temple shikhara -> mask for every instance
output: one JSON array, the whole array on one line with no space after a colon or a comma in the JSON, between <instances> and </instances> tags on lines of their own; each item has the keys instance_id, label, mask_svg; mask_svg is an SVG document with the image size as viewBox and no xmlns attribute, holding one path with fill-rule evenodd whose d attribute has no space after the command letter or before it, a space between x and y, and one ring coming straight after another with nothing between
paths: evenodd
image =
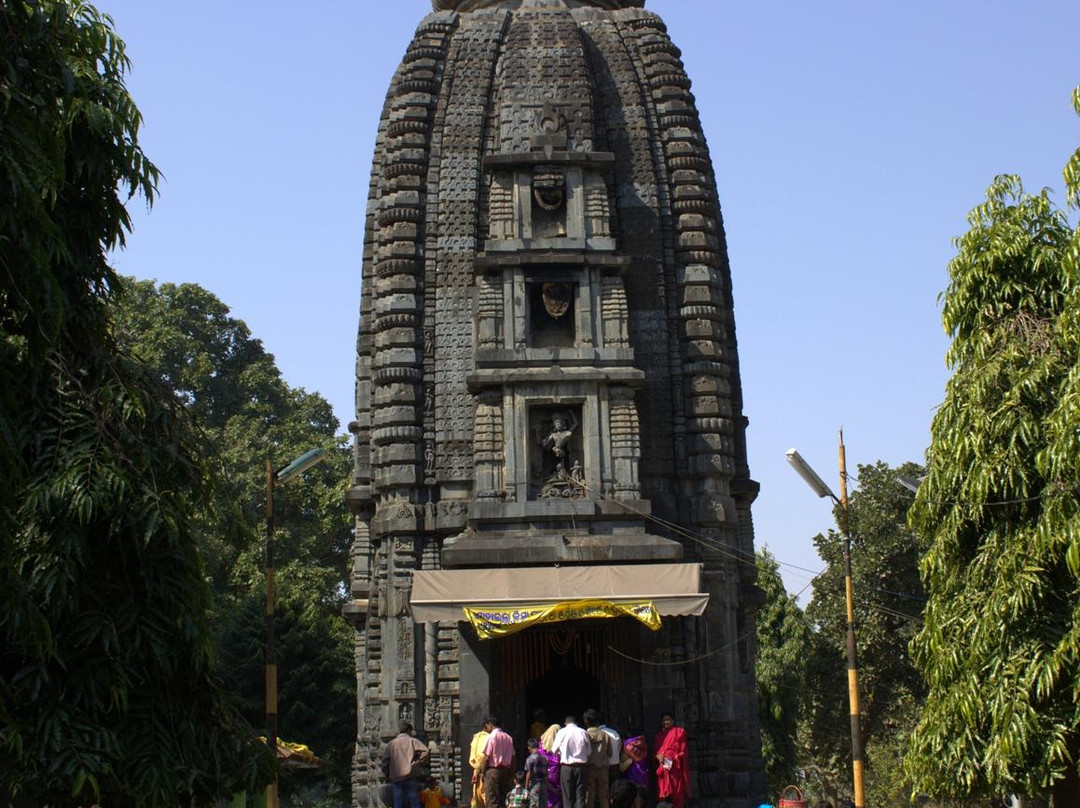
<instances>
[{"instance_id":1,"label":"temple shikhara","mask_svg":"<svg viewBox=\"0 0 1080 808\"><path fill-rule=\"evenodd\" d=\"M537 709L552 723L595 706L617 729L653 734L667 711L688 733L693 804L744 808L764 793L754 676L756 587L751 506L758 488L749 473L728 261L713 170L687 75L663 22L639 0L434 0L391 83L379 125L367 208L357 369L354 474L347 498L356 518L349 618L357 630L358 740L353 775L354 803L361 808L386 804L380 749L408 719L431 748L433 776L468 789L468 742L487 712L499 714L521 751Z\"/></svg>"}]
</instances>

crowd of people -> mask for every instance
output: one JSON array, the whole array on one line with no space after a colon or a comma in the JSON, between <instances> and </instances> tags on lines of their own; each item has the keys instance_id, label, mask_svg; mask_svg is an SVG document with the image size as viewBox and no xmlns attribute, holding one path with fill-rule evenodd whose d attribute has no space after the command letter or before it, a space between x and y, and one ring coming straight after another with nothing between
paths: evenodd
<instances>
[{"instance_id":1,"label":"crowd of people","mask_svg":"<svg viewBox=\"0 0 1080 808\"><path fill-rule=\"evenodd\" d=\"M668 712L661 716L661 727L650 745L643 732L634 731L625 739L595 710L585 710L580 725L577 716L567 716L563 724L546 725L542 709L535 712L521 768L512 736L501 727L498 717L489 715L470 743L469 766L473 768L469 808L648 808L683 808L691 791L686 732ZM412 724L404 723L399 733L382 752L382 767L391 787L394 808L440 808L451 804L438 783L428 776L429 754L427 745L415 737Z\"/></svg>"},{"instance_id":2,"label":"crowd of people","mask_svg":"<svg viewBox=\"0 0 1080 808\"><path fill-rule=\"evenodd\" d=\"M472 769L472 788L466 792L470 808L685 808L690 792L690 769L686 730L676 725L672 713L660 715L660 730L650 744L643 732L634 730L624 739L617 729L604 724L604 716L595 710L585 710L580 725L577 716L568 715L562 724L545 724L543 710L535 711L523 759L518 757L514 740L494 715L486 717L469 745L469 765ZM382 766L392 788L394 808L443 808L452 804L440 785L428 775L429 747L414 736L413 725L404 723L399 734L382 751ZM813 808L833 808L832 804L821 800ZM854 808L849 801L840 808ZM773 808L768 803L757 808Z\"/></svg>"},{"instance_id":3,"label":"crowd of people","mask_svg":"<svg viewBox=\"0 0 1080 808\"><path fill-rule=\"evenodd\" d=\"M545 725L543 710L535 713L521 770L517 770L513 739L501 727L497 717L489 716L470 743L469 763L472 769L471 808L645 808L652 792L660 798L658 808L683 808L689 793L688 749L685 730L675 725L673 716L665 713L651 749L642 732L631 732L625 740L615 728L607 725L599 712L591 708L583 713L581 723L576 716L567 716L562 724Z\"/></svg>"},{"instance_id":4,"label":"crowd of people","mask_svg":"<svg viewBox=\"0 0 1080 808\"><path fill-rule=\"evenodd\" d=\"M664 713L651 745L641 731L631 731L625 739L593 708L582 714L582 723L574 716L567 716L562 724L546 724L543 710L535 711L521 768L514 740L495 716L488 716L471 740L468 762L472 770L469 808L673 808L684 808L690 793L688 736L669 713ZM426 745L414 737L412 724L406 723L383 751L383 768L392 788L394 808L441 808L452 804L435 779L428 776L429 751ZM829 802L821 801L814 808L833 808ZM766 803L758 808L773 808Z\"/></svg>"},{"instance_id":5,"label":"crowd of people","mask_svg":"<svg viewBox=\"0 0 1080 808\"><path fill-rule=\"evenodd\" d=\"M683 808L689 793L688 747L685 730L677 726L672 715L665 713L651 747L643 733L637 730L624 739L616 729L607 725L599 712L591 708L582 714L582 724L575 715L566 717L562 724L545 724L543 710L536 711L526 746L527 752L520 769L514 740L501 726L498 717L489 716L471 740L468 763L472 769L470 808L645 808L652 803L651 794L659 798L655 808ZM382 754L383 769L392 789L394 808L441 808L451 803L436 781L428 776L429 752L427 746L415 737L412 725L406 722Z\"/></svg>"}]
</instances>

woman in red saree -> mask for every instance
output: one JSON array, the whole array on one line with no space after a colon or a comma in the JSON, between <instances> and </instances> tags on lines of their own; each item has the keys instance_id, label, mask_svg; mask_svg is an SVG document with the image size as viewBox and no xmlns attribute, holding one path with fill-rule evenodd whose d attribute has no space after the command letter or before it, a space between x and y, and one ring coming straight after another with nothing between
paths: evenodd
<instances>
[{"instance_id":1,"label":"woman in red saree","mask_svg":"<svg viewBox=\"0 0 1080 808\"><path fill-rule=\"evenodd\" d=\"M689 795L689 774L687 736L684 729L676 726L672 714L666 713L661 716L661 730L656 736L654 744L658 766L656 771L660 801L668 801L676 808L683 808L686 799Z\"/></svg>"}]
</instances>

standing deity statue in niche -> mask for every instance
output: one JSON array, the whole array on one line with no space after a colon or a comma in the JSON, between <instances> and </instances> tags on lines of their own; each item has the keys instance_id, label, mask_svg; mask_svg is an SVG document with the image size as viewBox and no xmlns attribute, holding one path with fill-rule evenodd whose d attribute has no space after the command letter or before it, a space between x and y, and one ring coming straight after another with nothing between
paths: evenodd
<instances>
[{"instance_id":1,"label":"standing deity statue in niche","mask_svg":"<svg viewBox=\"0 0 1080 808\"><path fill-rule=\"evenodd\" d=\"M560 466L567 455L568 449L567 445L580 423L572 413L556 413L552 418L552 427L549 434L540 438L540 445L546 450L550 450L560 461ZM536 431L540 432L539 425Z\"/></svg>"},{"instance_id":2,"label":"standing deity statue in niche","mask_svg":"<svg viewBox=\"0 0 1080 808\"><path fill-rule=\"evenodd\" d=\"M540 493L540 499L566 498L573 499L583 498L585 493L583 468L579 459L575 457L568 472L567 467L570 462L571 441L580 424L574 414L558 412L552 415L550 432L544 436L541 424L535 427L539 445L546 451L550 451L556 460L554 471L544 479Z\"/></svg>"}]
</instances>

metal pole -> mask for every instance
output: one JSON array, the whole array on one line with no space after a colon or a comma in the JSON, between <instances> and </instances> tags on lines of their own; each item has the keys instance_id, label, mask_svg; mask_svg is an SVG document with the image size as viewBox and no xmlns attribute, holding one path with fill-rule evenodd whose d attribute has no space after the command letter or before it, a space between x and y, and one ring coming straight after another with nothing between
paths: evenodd
<instances>
[{"instance_id":1,"label":"metal pole","mask_svg":"<svg viewBox=\"0 0 1080 808\"><path fill-rule=\"evenodd\" d=\"M863 748L860 721L860 708L853 600L851 556L851 541L849 529L849 513L847 491L846 456L842 428L839 437L839 464L841 499L842 529L844 544L843 556L845 577L846 601L846 642L853 766L855 808L865 808L865 796L863 780Z\"/></svg>"},{"instance_id":2,"label":"metal pole","mask_svg":"<svg viewBox=\"0 0 1080 808\"><path fill-rule=\"evenodd\" d=\"M265 464L266 472L266 537L265 560L266 595L265 627L266 633L265 688L265 700L267 743L273 757L275 766L274 777L266 792L266 808L278 808L278 781L276 768L277 756L277 695L277 666L274 629L275 595L274 586L274 473L271 461L268 457Z\"/></svg>"}]
</instances>

